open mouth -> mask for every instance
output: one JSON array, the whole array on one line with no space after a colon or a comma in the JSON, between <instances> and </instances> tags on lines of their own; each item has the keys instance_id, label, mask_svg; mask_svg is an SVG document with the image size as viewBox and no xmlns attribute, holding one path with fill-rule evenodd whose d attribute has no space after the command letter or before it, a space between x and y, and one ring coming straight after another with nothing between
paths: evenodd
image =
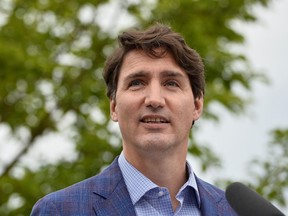
<instances>
[{"instance_id":1,"label":"open mouth","mask_svg":"<svg viewBox=\"0 0 288 216\"><path fill-rule=\"evenodd\" d=\"M141 122L146 123L153 123L158 124L165 123L169 123L165 118L159 117L145 117L141 119Z\"/></svg>"}]
</instances>

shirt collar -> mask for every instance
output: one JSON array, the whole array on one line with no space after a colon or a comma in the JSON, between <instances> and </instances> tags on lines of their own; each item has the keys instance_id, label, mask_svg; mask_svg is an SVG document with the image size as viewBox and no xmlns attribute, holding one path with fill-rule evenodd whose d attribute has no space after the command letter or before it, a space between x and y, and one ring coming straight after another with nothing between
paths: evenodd
<instances>
[{"instance_id":1,"label":"shirt collar","mask_svg":"<svg viewBox=\"0 0 288 216\"><path fill-rule=\"evenodd\" d=\"M200 196L196 180L192 167L188 161L186 161L186 165L188 173L188 177L189 176L187 181L180 189L177 195L181 193L184 189L188 187L188 186L194 189L196 198L198 203L198 207L200 207Z\"/></svg>"},{"instance_id":2,"label":"shirt collar","mask_svg":"<svg viewBox=\"0 0 288 216\"><path fill-rule=\"evenodd\" d=\"M132 165L126 159L123 152L122 152L119 157L118 161L119 165L121 171L129 193L133 204L134 206L146 192L154 188L157 188L158 186L145 176Z\"/></svg>"},{"instance_id":3,"label":"shirt collar","mask_svg":"<svg viewBox=\"0 0 288 216\"><path fill-rule=\"evenodd\" d=\"M154 183L139 171L131 164L127 161L125 157L123 152L119 155L118 163L121 171L128 190L130 196L133 204L134 205L138 202L145 193L152 189L159 187L159 186ZM188 186L192 187L195 191L196 197L198 202L198 206L200 206L200 197L194 173L192 168L188 161L187 162L187 168L189 177L186 183L180 189L178 194L179 194Z\"/></svg>"}]
</instances>

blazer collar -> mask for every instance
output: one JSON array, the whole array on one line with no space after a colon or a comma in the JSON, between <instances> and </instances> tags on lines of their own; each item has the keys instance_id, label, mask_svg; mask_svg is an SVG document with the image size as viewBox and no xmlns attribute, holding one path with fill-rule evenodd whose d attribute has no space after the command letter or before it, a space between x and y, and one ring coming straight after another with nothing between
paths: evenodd
<instances>
[{"instance_id":1,"label":"blazer collar","mask_svg":"<svg viewBox=\"0 0 288 216\"><path fill-rule=\"evenodd\" d=\"M118 165L118 156L110 166L105 169L102 173L97 176L93 193L97 195L96 201L94 205L94 210L97 215L119 215L136 216L135 210L130 197L125 183L120 169Z\"/></svg>"},{"instance_id":2,"label":"blazer collar","mask_svg":"<svg viewBox=\"0 0 288 216\"><path fill-rule=\"evenodd\" d=\"M196 178L196 179L199 191L201 203L201 208L200 206L201 214L204 215L215 216L219 216L224 215L223 212L224 212L227 205L225 197L221 190L206 182L197 177Z\"/></svg>"}]
</instances>

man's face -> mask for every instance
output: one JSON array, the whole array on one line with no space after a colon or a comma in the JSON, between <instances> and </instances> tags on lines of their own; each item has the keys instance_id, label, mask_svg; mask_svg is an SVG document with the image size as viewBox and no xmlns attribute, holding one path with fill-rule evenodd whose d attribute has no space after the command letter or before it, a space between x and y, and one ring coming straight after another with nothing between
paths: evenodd
<instances>
[{"instance_id":1,"label":"man's face","mask_svg":"<svg viewBox=\"0 0 288 216\"><path fill-rule=\"evenodd\" d=\"M115 100L110 101L111 120L118 121L122 135L124 152L130 152L129 154L144 152L148 153L153 152L170 150L175 151L176 149L183 150L187 150L188 139L193 120L197 120L201 115L203 104L203 98L195 100L191 88L188 76L176 63L172 55L168 53L163 58L151 58L141 51L133 50L128 53L125 57L120 71Z\"/></svg>"}]
</instances>

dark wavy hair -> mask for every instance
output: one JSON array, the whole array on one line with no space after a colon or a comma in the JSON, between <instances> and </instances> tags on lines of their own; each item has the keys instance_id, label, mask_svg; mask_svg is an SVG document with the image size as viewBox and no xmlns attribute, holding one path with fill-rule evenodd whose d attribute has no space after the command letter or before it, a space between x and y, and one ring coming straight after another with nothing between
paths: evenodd
<instances>
[{"instance_id":1,"label":"dark wavy hair","mask_svg":"<svg viewBox=\"0 0 288 216\"><path fill-rule=\"evenodd\" d=\"M111 99L115 99L119 75L122 63L125 56L130 50L142 50L148 55L154 58L161 58L168 52L172 54L177 63L187 74L189 78L193 94L195 98L199 98L203 96L205 91L205 84L204 65L200 56L196 51L188 46L182 36L172 30L172 29L165 25L158 23L143 31L137 30L132 30L124 32L118 36L118 40L119 46L106 61L103 74L107 87L107 96ZM160 53L158 48L162 48Z\"/></svg>"}]
</instances>

